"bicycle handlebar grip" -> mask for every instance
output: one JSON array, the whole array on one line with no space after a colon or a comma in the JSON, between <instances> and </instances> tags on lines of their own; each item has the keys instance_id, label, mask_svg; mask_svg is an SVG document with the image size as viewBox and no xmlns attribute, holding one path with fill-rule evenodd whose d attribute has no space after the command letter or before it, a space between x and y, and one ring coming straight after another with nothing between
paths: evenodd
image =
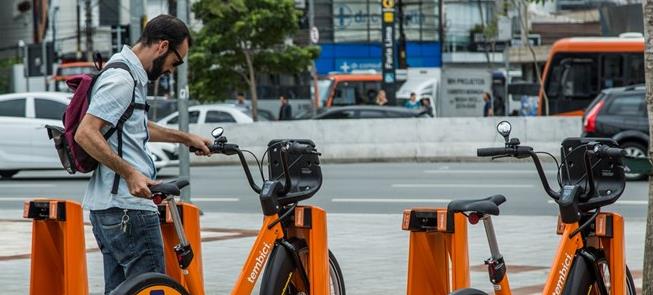
<instances>
[{"instance_id":1,"label":"bicycle handlebar grip","mask_svg":"<svg viewBox=\"0 0 653 295\"><path fill-rule=\"evenodd\" d=\"M313 152L313 148L311 145L299 143L297 142L290 142L288 146L288 152L292 154L302 154L311 153Z\"/></svg>"},{"instance_id":2,"label":"bicycle handlebar grip","mask_svg":"<svg viewBox=\"0 0 653 295\"><path fill-rule=\"evenodd\" d=\"M596 152L598 156L606 156L613 157L617 158L625 156L625 150L618 148L609 147L604 145L602 145L598 147L598 149L594 152Z\"/></svg>"},{"instance_id":3,"label":"bicycle handlebar grip","mask_svg":"<svg viewBox=\"0 0 653 295\"><path fill-rule=\"evenodd\" d=\"M211 153L218 153L216 145L209 145L208 147ZM196 152L201 150L195 147L191 146L190 145L189 150L191 153L195 153Z\"/></svg>"},{"instance_id":4,"label":"bicycle handlebar grip","mask_svg":"<svg viewBox=\"0 0 653 295\"><path fill-rule=\"evenodd\" d=\"M504 147L500 147L502 148L478 148L477 151L477 156L480 157L487 157L500 156L507 155L508 153L507 149Z\"/></svg>"}]
</instances>

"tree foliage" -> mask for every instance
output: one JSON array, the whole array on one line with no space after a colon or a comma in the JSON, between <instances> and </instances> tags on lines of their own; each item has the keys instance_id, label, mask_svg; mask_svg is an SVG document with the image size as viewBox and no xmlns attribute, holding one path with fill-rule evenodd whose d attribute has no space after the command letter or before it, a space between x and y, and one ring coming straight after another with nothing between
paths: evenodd
<instances>
[{"instance_id":1,"label":"tree foliage","mask_svg":"<svg viewBox=\"0 0 653 295\"><path fill-rule=\"evenodd\" d=\"M292 74L305 71L319 52L318 46L301 47L287 42L298 30L298 19L301 12L295 9L293 0L201 0L192 5L195 16L203 22L203 28L194 34L195 43L189 56L191 68L191 93L201 101L225 100L225 95L234 90L250 90L253 106L256 102L256 75L263 73L274 74Z\"/></svg>"}]
</instances>

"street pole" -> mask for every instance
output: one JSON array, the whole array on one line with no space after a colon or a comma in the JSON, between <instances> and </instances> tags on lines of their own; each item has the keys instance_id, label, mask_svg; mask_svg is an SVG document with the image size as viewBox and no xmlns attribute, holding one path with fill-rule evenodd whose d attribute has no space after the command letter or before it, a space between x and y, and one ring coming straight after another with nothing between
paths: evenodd
<instances>
[{"instance_id":1,"label":"street pole","mask_svg":"<svg viewBox=\"0 0 653 295\"><path fill-rule=\"evenodd\" d=\"M314 94L313 101L313 112L314 117L317 113L320 103L320 97L318 83L318 78L315 60L311 60L311 70L312 84ZM314 0L309 0L309 34L312 34L314 26L314 12L315 14L314 5ZM311 44L314 44L312 36L309 39Z\"/></svg>"},{"instance_id":2,"label":"street pole","mask_svg":"<svg viewBox=\"0 0 653 295\"><path fill-rule=\"evenodd\" d=\"M131 42L134 43L140 38L142 27L142 20L145 14L145 8L144 6L146 1L140 0L130 0L130 34Z\"/></svg>"},{"instance_id":3,"label":"street pole","mask_svg":"<svg viewBox=\"0 0 653 295\"><path fill-rule=\"evenodd\" d=\"M509 41L505 41L507 42L505 46L504 47L504 52L505 72L504 93L504 104L505 116L509 116L510 114L510 107L509 109L510 103L510 99L508 91L508 87L510 82L510 66L509 45Z\"/></svg>"},{"instance_id":4,"label":"street pole","mask_svg":"<svg viewBox=\"0 0 653 295\"><path fill-rule=\"evenodd\" d=\"M23 60L23 68L24 76L26 83L25 88L26 86L26 92L30 92L29 82L28 63L28 47L23 40L19 40L18 45L21 50L22 50Z\"/></svg>"},{"instance_id":5,"label":"street pole","mask_svg":"<svg viewBox=\"0 0 653 295\"><path fill-rule=\"evenodd\" d=\"M404 11L403 9L404 5L402 0L398 0L396 4L397 6L397 17L399 21L399 25L398 28L399 32L398 57L398 69L406 69L407 67L406 39L404 28Z\"/></svg>"},{"instance_id":6,"label":"street pole","mask_svg":"<svg viewBox=\"0 0 653 295\"><path fill-rule=\"evenodd\" d=\"M92 13L91 0L85 0L85 21L86 29L85 27L86 39L86 51L87 61L91 61L93 60L92 55L93 57L93 43L92 20Z\"/></svg>"},{"instance_id":7,"label":"street pole","mask_svg":"<svg viewBox=\"0 0 653 295\"><path fill-rule=\"evenodd\" d=\"M445 23L443 17L444 17L443 13L444 9L444 3L443 5L444 0L439 0L438 3L438 14L439 18L438 23L438 30L440 46L440 51L441 57L444 50L445 42L445 36L444 25Z\"/></svg>"},{"instance_id":8,"label":"street pole","mask_svg":"<svg viewBox=\"0 0 653 295\"><path fill-rule=\"evenodd\" d=\"M78 60L81 59L81 10L80 1L82 0L77 0L76 8L77 22L76 27L77 25L76 32L76 46L77 44L76 52L76 56Z\"/></svg>"},{"instance_id":9,"label":"street pole","mask_svg":"<svg viewBox=\"0 0 653 295\"><path fill-rule=\"evenodd\" d=\"M179 127L182 132L189 132L188 96L188 63L185 62L177 68L177 81L178 99ZM189 150L186 146L180 145L179 150L179 174L180 178L190 179L190 155ZM187 0L177 0L177 17L188 26L189 19L188 14L189 13ZM191 191L190 186L187 186L182 192L181 197L183 201L188 202L190 201Z\"/></svg>"},{"instance_id":10,"label":"street pole","mask_svg":"<svg viewBox=\"0 0 653 295\"><path fill-rule=\"evenodd\" d=\"M41 37L41 52L42 58L41 67L41 71L43 75L44 79L44 88L46 92L49 91L48 79L47 70L47 56L46 51L47 53L46 46L47 41L46 43L45 33L42 39Z\"/></svg>"}]
</instances>

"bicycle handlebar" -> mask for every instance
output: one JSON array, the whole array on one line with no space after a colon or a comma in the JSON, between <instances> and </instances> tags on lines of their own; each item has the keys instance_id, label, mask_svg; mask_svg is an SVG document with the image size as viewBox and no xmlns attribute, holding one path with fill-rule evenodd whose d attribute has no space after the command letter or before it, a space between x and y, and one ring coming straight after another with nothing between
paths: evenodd
<instances>
[{"instance_id":1,"label":"bicycle handlebar","mask_svg":"<svg viewBox=\"0 0 653 295\"><path fill-rule=\"evenodd\" d=\"M625 156L626 154L625 150L618 148L610 147L606 145L599 144L594 147L594 151L593 151L597 156L602 157L613 157L617 158Z\"/></svg>"},{"instance_id":2,"label":"bicycle handlebar","mask_svg":"<svg viewBox=\"0 0 653 295\"><path fill-rule=\"evenodd\" d=\"M237 154L245 173L250 186L256 193L261 193L261 189L254 181L250 170L248 166L245 158L242 152L237 145L233 144L221 143L215 143L209 146L210 152L216 154L221 154L230 155ZM200 149L190 146L189 149L190 152L195 152Z\"/></svg>"},{"instance_id":3,"label":"bicycle handlebar","mask_svg":"<svg viewBox=\"0 0 653 295\"><path fill-rule=\"evenodd\" d=\"M282 160L282 165L285 181L281 193L282 194L288 197L296 197L308 193L304 191L288 194L291 188L291 181L288 164L288 153L297 154L311 154L316 153L315 149L311 145L294 142L289 142L280 148ZM230 155L237 154L245 173L250 186L255 192L260 194L263 189L255 183L248 165L244 156L238 145L226 143L226 139L223 141L218 140L208 148L212 153ZM192 153L200 150L192 146L188 148Z\"/></svg>"},{"instance_id":4,"label":"bicycle handlebar","mask_svg":"<svg viewBox=\"0 0 653 295\"><path fill-rule=\"evenodd\" d=\"M482 157L512 157L519 158L530 157L532 158L544 188L547 194L556 200L560 199L560 193L555 191L550 187L547 179L544 172L539 158L535 152L534 152L532 147L526 146L508 146L504 147L478 148L477 151L477 156Z\"/></svg>"}]
</instances>

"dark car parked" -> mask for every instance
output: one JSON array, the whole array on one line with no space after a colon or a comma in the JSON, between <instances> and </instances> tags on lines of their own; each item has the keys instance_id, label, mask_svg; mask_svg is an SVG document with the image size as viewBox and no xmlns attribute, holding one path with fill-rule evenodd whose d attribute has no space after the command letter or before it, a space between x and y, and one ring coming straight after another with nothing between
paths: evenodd
<instances>
[{"instance_id":1,"label":"dark car parked","mask_svg":"<svg viewBox=\"0 0 653 295\"><path fill-rule=\"evenodd\" d=\"M644 85L637 85L627 87L607 89L600 93L591 103L586 110L583 119L583 137L606 137L615 139L625 151L627 156L639 158L643 157L647 157L649 142L649 127L645 96L646 92ZM644 174L627 173L626 178L632 180L646 178Z\"/></svg>"},{"instance_id":2,"label":"dark car parked","mask_svg":"<svg viewBox=\"0 0 653 295\"><path fill-rule=\"evenodd\" d=\"M350 106L346 107L333 107L320 114L312 118L315 119L369 119L392 118L426 118L431 117L424 111L417 111L408 109L401 107L377 106Z\"/></svg>"}]
</instances>

